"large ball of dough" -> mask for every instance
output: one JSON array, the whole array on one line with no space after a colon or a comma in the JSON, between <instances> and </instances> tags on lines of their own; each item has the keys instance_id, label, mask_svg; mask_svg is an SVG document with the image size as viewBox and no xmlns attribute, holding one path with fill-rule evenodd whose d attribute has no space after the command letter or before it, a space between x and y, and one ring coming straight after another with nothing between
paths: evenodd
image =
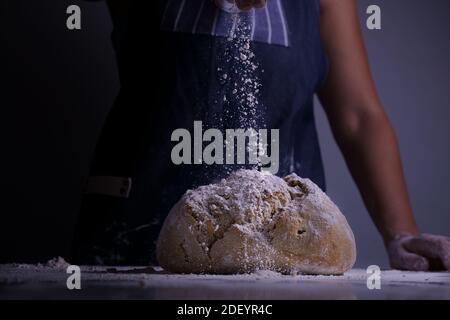
<instances>
[{"instance_id":1,"label":"large ball of dough","mask_svg":"<svg viewBox=\"0 0 450 320\"><path fill-rule=\"evenodd\" d=\"M294 173L282 179L276 176L253 170L238 170L217 184L202 186L194 190L188 190L172 209L163 225L157 244L157 257L160 264L166 270L177 273L215 273L228 274L250 272L260 269L267 269L284 273L323 274L342 274L353 266L356 256L356 249L353 233L345 218L337 207L321 189L308 179L302 179Z\"/></svg>"}]
</instances>

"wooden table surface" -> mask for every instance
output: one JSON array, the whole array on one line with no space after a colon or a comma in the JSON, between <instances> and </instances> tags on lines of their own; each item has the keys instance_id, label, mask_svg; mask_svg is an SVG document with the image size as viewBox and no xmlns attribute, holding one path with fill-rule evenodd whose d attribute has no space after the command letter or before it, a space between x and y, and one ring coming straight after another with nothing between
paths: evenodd
<instances>
[{"instance_id":1,"label":"wooden table surface","mask_svg":"<svg viewBox=\"0 0 450 320\"><path fill-rule=\"evenodd\" d=\"M362 269L354 269L341 276L290 276L264 271L260 271L254 274L244 275L184 275L168 274L158 268L126 267L95 267L85 266L81 267L81 290L69 290L66 285L67 278L66 267L47 267L40 265L9 264L0 266L0 299L191 299L235 299L240 300L251 299L255 300L300 299L450 299L450 273L421 273L394 271L382 271L380 277L381 289L369 290L367 286L367 272Z\"/></svg>"}]
</instances>

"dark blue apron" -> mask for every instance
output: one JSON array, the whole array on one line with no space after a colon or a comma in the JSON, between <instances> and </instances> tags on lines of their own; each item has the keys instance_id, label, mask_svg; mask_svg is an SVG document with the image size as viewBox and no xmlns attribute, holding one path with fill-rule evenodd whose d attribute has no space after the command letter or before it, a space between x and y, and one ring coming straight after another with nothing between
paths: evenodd
<instances>
[{"instance_id":1,"label":"dark blue apron","mask_svg":"<svg viewBox=\"0 0 450 320\"><path fill-rule=\"evenodd\" d=\"M186 13L190 10L199 12L188 6L199 5L202 0L172 0L170 9L165 1L158 1L159 26L149 24L147 14L156 8L144 8L142 4L132 4L129 22L115 26L113 38L118 57L122 88L118 98L106 120L95 154L91 175L106 175L132 178L132 187L128 198L119 198L103 195L88 195L84 197L79 226L76 233L73 259L78 263L133 264L147 264L154 255L154 245L162 224L170 209L187 189L215 181L240 166L225 167L220 165L174 165L171 160L171 151L175 143L171 141L171 134L177 127L192 130L194 121L202 120L205 128L233 129L240 124L235 121L236 105L232 98L225 101L220 98L232 89L233 76L224 82L222 78L224 68L233 69L233 64L224 64L221 58L228 39L220 34L225 28L220 26L221 17L215 19L214 36L210 31L211 25L206 25L207 19ZM254 35L252 50L260 67L257 72L261 85L259 100L261 109L257 127L280 130L280 176L295 172L301 176L310 178L324 190L325 184L321 157L315 125L313 106L313 96L326 78L327 64L320 40L319 19L319 0L269 0L270 6L276 5L269 14L285 18L285 29L276 26L276 18L269 19L274 26L270 29L262 11L253 19L259 23ZM196 33L189 32L197 20ZM224 15L209 7L213 14ZM206 15L208 11L203 7L201 15Z\"/></svg>"}]
</instances>

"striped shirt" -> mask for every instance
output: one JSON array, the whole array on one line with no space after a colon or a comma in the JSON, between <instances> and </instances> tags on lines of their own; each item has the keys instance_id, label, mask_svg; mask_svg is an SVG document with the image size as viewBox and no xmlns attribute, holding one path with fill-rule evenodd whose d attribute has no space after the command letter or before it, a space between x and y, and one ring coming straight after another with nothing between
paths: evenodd
<instances>
[{"instance_id":1,"label":"striped shirt","mask_svg":"<svg viewBox=\"0 0 450 320\"><path fill-rule=\"evenodd\" d=\"M181 32L196 34L205 34L215 36L229 37L235 29L236 25L236 19L233 19L233 15L220 9L215 5L213 0L164 0L165 5L161 22L161 28L166 31ZM247 12L240 13L240 18L246 20L249 26L251 40L253 41L284 46L289 47L289 31L286 18L283 7L282 0L269 0L266 7L262 9L254 9Z\"/></svg>"}]
</instances>

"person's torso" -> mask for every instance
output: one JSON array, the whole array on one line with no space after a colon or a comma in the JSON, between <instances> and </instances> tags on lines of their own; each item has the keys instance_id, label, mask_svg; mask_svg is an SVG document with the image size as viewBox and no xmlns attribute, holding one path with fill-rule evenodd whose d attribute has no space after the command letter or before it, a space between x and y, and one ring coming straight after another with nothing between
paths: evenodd
<instances>
[{"instance_id":1,"label":"person's torso","mask_svg":"<svg viewBox=\"0 0 450 320\"><path fill-rule=\"evenodd\" d=\"M221 178L216 172L229 172L230 169L214 171L211 165L173 165L170 153L175 144L170 138L175 129L184 128L193 133L194 121L202 121L205 129L217 127L222 130L237 129L241 126L279 130L279 175L286 175L294 171L304 177L308 177L324 189L325 183L319 146L314 122L313 97L325 78L327 70L327 61L320 42L320 19L319 0L269 0L267 8L239 14L240 20L244 21L246 38L250 37L250 49L257 67L251 75L242 76L242 61L234 62L240 59L241 48L230 38L238 32L235 17L215 7L213 0L161 0L154 4L130 3L131 15L127 28L117 32L122 26L116 26L116 33L122 36L114 41L120 54L121 81L127 104L143 109L142 117L148 117L145 145L140 156L140 174L152 181L147 189L179 196L187 189ZM247 78L257 78L258 90L253 92L257 101L255 121L249 118L249 108L242 110L239 93ZM158 18L152 21L150 12L156 11Z\"/></svg>"}]
</instances>

